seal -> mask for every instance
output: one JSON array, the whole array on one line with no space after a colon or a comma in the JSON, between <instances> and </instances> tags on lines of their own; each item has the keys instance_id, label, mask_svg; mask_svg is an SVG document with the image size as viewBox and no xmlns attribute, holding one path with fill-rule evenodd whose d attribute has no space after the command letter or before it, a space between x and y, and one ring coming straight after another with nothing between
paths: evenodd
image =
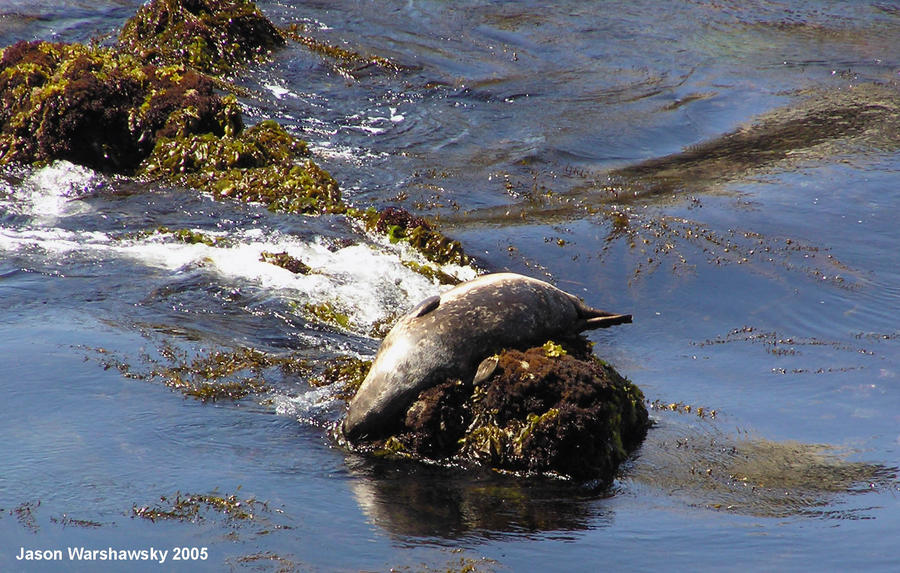
<instances>
[{"instance_id":1,"label":"seal","mask_svg":"<svg viewBox=\"0 0 900 573\"><path fill-rule=\"evenodd\" d=\"M571 336L588 329L601 328L631 322L631 314L615 314L589 307L577 297L540 280L512 273L494 273L461 284L440 295L427 298L399 320L382 342L370 370L350 404L342 429L348 440L373 439L385 436L402 421L401 415L414 401L420 392L449 379L478 383L488 378L497 364L490 358L503 349L524 349L551 339Z\"/></svg>"}]
</instances>

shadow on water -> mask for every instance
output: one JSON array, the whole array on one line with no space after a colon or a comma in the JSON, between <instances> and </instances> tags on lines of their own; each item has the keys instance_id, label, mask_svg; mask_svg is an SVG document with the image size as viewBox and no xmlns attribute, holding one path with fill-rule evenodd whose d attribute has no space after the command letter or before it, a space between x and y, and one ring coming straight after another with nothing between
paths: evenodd
<instances>
[{"instance_id":1,"label":"shadow on water","mask_svg":"<svg viewBox=\"0 0 900 573\"><path fill-rule=\"evenodd\" d=\"M708 141L691 146L680 152L605 171L571 168L561 175L571 180L570 187L561 191L549 190L535 182L531 192L519 193L526 199L518 204L485 207L446 217L445 224L462 226L531 224L572 220L598 214L616 223L624 206L638 202L667 201L683 192L693 194L714 191L722 184L744 180L768 171L784 171L799 164L820 162L837 155L863 150L894 151L900 146L900 112L896 86L870 83L828 91L819 90L797 94L797 102L762 115L746 125Z\"/></svg>"}]
</instances>

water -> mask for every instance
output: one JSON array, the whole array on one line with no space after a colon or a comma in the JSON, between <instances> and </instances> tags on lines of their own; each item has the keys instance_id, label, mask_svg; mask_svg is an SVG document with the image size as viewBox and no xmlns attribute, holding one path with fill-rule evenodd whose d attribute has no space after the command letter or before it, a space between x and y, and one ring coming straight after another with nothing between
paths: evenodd
<instances>
[{"instance_id":1,"label":"water","mask_svg":"<svg viewBox=\"0 0 900 573\"><path fill-rule=\"evenodd\" d=\"M889 3L580 3L407 2L374 4L261 2L261 9L278 24L302 20L318 39L390 58L406 68L397 75L369 68L343 74L332 63L294 44L239 77L248 123L272 116L309 142L317 160L340 181L347 201L358 206L399 204L432 217L488 270L510 270L549 279L598 307L634 313L635 324L591 335L596 353L610 361L661 405L681 404L675 412L657 407L648 440L608 492L566 484L366 460L333 447L326 429L342 410L328 389L311 388L308 374L264 368L271 393L236 401L200 402L169 387L154 372L245 347L317 363L338 355L373 356L377 326L441 288L401 265L414 256L366 235L340 218L275 215L258 206L221 203L193 192L100 175L68 163L4 172L0 188L0 370L3 374L0 570L94 570L91 562L24 563L13 558L20 549L207 547L207 560L164 564L170 570L277 570L498 569L895 569L900 502L893 469L900 464L900 257L896 253L900 129L895 115L900 15ZM35 38L72 41L113 34L139 2L52 3L22 0L0 7L0 44ZM754 124L772 127L857 101L879 102L872 122L790 144L755 140L773 156L688 163L682 151L730 146L727 134ZM238 496L256 515L243 521L204 506L194 519L152 521L134 516L141 507L170 509L177 495ZM299 276L259 260L260 252L291 252L318 271ZM325 301L352 318L350 330L328 326L303 309ZM221 240L214 246L182 243L154 228L197 229ZM656 160L666 157L676 176L665 180Z\"/></svg>"}]
</instances>

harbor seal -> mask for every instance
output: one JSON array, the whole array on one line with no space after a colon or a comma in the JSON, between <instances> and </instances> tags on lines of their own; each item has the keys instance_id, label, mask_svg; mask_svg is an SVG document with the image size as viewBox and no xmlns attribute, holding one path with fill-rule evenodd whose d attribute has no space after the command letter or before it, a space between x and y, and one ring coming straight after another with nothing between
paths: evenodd
<instances>
[{"instance_id":1,"label":"harbor seal","mask_svg":"<svg viewBox=\"0 0 900 573\"><path fill-rule=\"evenodd\" d=\"M488 377L496 363L488 359L505 348L524 349L554 338L571 336L585 330L631 322L631 315L611 313L589 307L576 297L541 280L511 273L494 273L463 283L438 296L429 297L400 319L383 340L368 374L351 403L342 427L344 435L351 441L382 437L399 424L405 411L421 391L449 379L478 382Z\"/></svg>"}]
</instances>

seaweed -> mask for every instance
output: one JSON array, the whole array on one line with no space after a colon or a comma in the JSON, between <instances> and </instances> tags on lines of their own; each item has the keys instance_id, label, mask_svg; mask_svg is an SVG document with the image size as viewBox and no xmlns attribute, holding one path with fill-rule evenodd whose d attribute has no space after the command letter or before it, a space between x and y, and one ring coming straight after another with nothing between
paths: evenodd
<instances>
[{"instance_id":1,"label":"seaweed","mask_svg":"<svg viewBox=\"0 0 900 573\"><path fill-rule=\"evenodd\" d=\"M681 402L673 402L667 403L657 399L647 403L650 409L656 411L669 411L684 414L689 414L693 413L700 418L709 418L714 419L718 416L718 411L707 407L688 404Z\"/></svg>"},{"instance_id":2,"label":"seaweed","mask_svg":"<svg viewBox=\"0 0 900 573\"><path fill-rule=\"evenodd\" d=\"M138 370L128 363L111 356L103 349L93 349L104 358L100 360L105 369L115 368L126 378L149 381L160 381L169 387L180 391L184 396L204 401L239 400L248 396L268 392L270 388L265 379L271 369L278 368L284 373L294 374L305 372L307 365L305 360L294 355L272 355L253 348L241 347L230 350L213 350L195 355L166 343L157 348L161 361L148 355L142 356L150 369Z\"/></svg>"},{"instance_id":3,"label":"seaweed","mask_svg":"<svg viewBox=\"0 0 900 573\"><path fill-rule=\"evenodd\" d=\"M426 219L414 215L401 207L387 207L378 212L370 211L363 212L360 216L364 221L368 230L377 232L388 237L392 243L403 241L410 245L430 261L439 264L457 264L465 266L471 264L472 260L464 251L460 243L450 239L438 231Z\"/></svg>"},{"instance_id":4,"label":"seaweed","mask_svg":"<svg viewBox=\"0 0 900 573\"><path fill-rule=\"evenodd\" d=\"M280 30L282 35L304 46L312 52L326 57L335 62L334 69L346 77L352 77L363 70L373 67L390 72L399 72L404 68L385 57L377 56L365 56L355 51L319 40L303 33L305 29L302 24L294 23Z\"/></svg>"},{"instance_id":5,"label":"seaweed","mask_svg":"<svg viewBox=\"0 0 900 573\"><path fill-rule=\"evenodd\" d=\"M349 330L351 325L350 318L347 314L339 312L330 302L322 302L320 303L306 303L303 308L309 313L322 322L345 329Z\"/></svg>"},{"instance_id":6,"label":"seaweed","mask_svg":"<svg viewBox=\"0 0 900 573\"><path fill-rule=\"evenodd\" d=\"M414 261L401 261L404 266L425 277L442 285L449 285L454 286L461 283L461 279L447 273L428 264L421 264Z\"/></svg>"},{"instance_id":7,"label":"seaweed","mask_svg":"<svg viewBox=\"0 0 900 573\"><path fill-rule=\"evenodd\" d=\"M338 185L328 172L308 159L301 165L295 162L308 154L306 143L290 135L275 121L267 120L233 136L218 137L209 133L159 138L152 153L141 167L141 174L153 178L174 178L188 186L209 192L217 199L233 199L264 204L272 211L294 213L344 213L347 207L342 201Z\"/></svg>"},{"instance_id":8,"label":"seaweed","mask_svg":"<svg viewBox=\"0 0 900 573\"><path fill-rule=\"evenodd\" d=\"M340 399L349 400L358 390L371 367L372 361L364 360L352 356L342 355L329 360L321 374L310 379L309 384L315 387L334 385L339 385L343 387L336 396Z\"/></svg>"},{"instance_id":9,"label":"seaweed","mask_svg":"<svg viewBox=\"0 0 900 573\"><path fill-rule=\"evenodd\" d=\"M253 498L243 499L237 497L237 493L228 495L219 494L216 489L207 494L182 494L179 490L174 497L160 496L160 503L153 506L147 505L139 507L135 504L132 509L132 517L139 517L154 522L162 520L189 521L195 522L204 520L204 512L211 512L225 515L232 524L242 521L250 521L254 519L257 511L268 511L268 505Z\"/></svg>"},{"instance_id":10,"label":"seaweed","mask_svg":"<svg viewBox=\"0 0 900 573\"><path fill-rule=\"evenodd\" d=\"M199 231L185 228L179 229L172 229L166 226L161 225L153 229L127 232L114 236L114 240L139 240L154 236L170 236L179 242L190 244L201 244L212 247L216 247L228 242L226 238L215 236Z\"/></svg>"},{"instance_id":11,"label":"seaweed","mask_svg":"<svg viewBox=\"0 0 900 573\"><path fill-rule=\"evenodd\" d=\"M313 271L309 266L299 259L290 255L286 252L274 253L264 251L260 253L260 261L269 263L287 270L295 274L308 274Z\"/></svg>"},{"instance_id":12,"label":"seaweed","mask_svg":"<svg viewBox=\"0 0 900 573\"><path fill-rule=\"evenodd\" d=\"M38 533L40 530L34 515L34 510L41 505L41 501L39 500L35 502L30 501L21 503L10 511L10 514L14 514L21 525L33 533Z\"/></svg>"},{"instance_id":13,"label":"seaweed","mask_svg":"<svg viewBox=\"0 0 900 573\"><path fill-rule=\"evenodd\" d=\"M85 520L73 518L65 513L59 518L51 516L49 522L61 524L64 527L74 526L84 528L98 528L103 526L103 523L91 520Z\"/></svg>"},{"instance_id":14,"label":"seaweed","mask_svg":"<svg viewBox=\"0 0 900 573\"><path fill-rule=\"evenodd\" d=\"M142 60L159 65L182 63L204 72L218 75L227 72L249 60L261 57L285 43L284 37L253 3L246 0L153 0L140 7L135 15L126 22L119 36L118 46L122 50L133 54Z\"/></svg>"},{"instance_id":15,"label":"seaweed","mask_svg":"<svg viewBox=\"0 0 900 573\"><path fill-rule=\"evenodd\" d=\"M173 349L163 352L173 365L157 369L152 374L164 379L167 386L179 390L186 396L193 397L205 402L224 399L237 400L252 394L257 394L267 391L268 387L261 375L263 369L273 365L273 360L262 352L247 348L243 348L230 352L216 351L204 356L195 357L191 362L178 363ZM250 376L235 377L235 375L248 370L252 372Z\"/></svg>"},{"instance_id":16,"label":"seaweed","mask_svg":"<svg viewBox=\"0 0 900 573\"><path fill-rule=\"evenodd\" d=\"M261 569L270 564L274 568L273 570L281 573L285 573L299 570L298 565L293 561L270 551L265 551L244 555L234 558L230 558L226 561L233 561L238 565L243 566L252 565L256 568Z\"/></svg>"}]
</instances>

